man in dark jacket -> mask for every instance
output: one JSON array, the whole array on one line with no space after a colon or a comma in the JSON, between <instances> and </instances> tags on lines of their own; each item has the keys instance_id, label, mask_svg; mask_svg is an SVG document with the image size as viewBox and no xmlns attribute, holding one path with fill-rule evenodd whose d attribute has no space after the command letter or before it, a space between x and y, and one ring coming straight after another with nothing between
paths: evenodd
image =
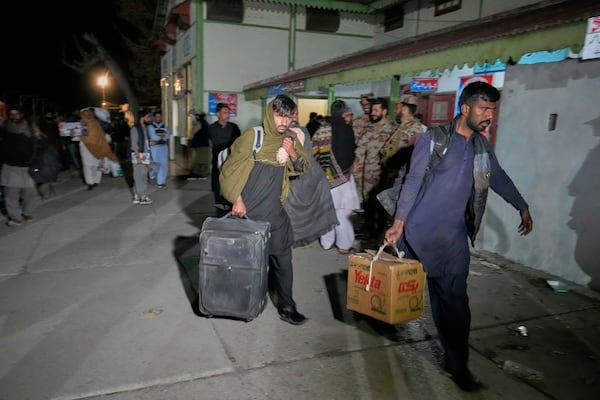
<instances>
[{"instance_id":1,"label":"man in dark jacket","mask_svg":"<svg viewBox=\"0 0 600 400\"><path fill-rule=\"evenodd\" d=\"M445 369L462 390L471 391L480 389L484 385L468 370L469 338L471 316L467 292L470 257L468 238L474 241L484 210L489 187L520 212L521 222L517 230L522 236L531 233L533 224L528 205L511 180L501 167L486 138L480 132L490 125L493 112L500 97L498 90L485 82L474 82L465 87L459 100L461 114L447 128L449 136L448 145L440 162L429 174L425 181L426 170L432 156L430 144L432 136L431 129L417 139L411 159L411 167L398 198L394 224L385 232L385 241L405 252L407 257L420 260L427 274L427 283L433 317L445 355Z\"/></svg>"},{"instance_id":2,"label":"man in dark jacket","mask_svg":"<svg viewBox=\"0 0 600 400\"><path fill-rule=\"evenodd\" d=\"M220 171L218 167L218 154L223 150L230 147L235 140L241 133L238 125L229 121L230 115L230 107L225 103L218 103L216 109L217 121L210 125L210 137L212 148L211 188L213 193L216 210L216 216L220 217L225 215L231 211L231 204L221 195L219 179Z\"/></svg>"},{"instance_id":3,"label":"man in dark jacket","mask_svg":"<svg viewBox=\"0 0 600 400\"><path fill-rule=\"evenodd\" d=\"M8 215L7 226L19 226L24 221L29 221L33 219L33 213L38 202L38 195L35 183L29 173L29 167L34 155L34 145L42 133L38 128L24 118L24 112L20 106L8 106L8 119L3 123L1 144L2 156L2 168L0 178L0 184L4 189L6 209Z\"/></svg>"}]
</instances>

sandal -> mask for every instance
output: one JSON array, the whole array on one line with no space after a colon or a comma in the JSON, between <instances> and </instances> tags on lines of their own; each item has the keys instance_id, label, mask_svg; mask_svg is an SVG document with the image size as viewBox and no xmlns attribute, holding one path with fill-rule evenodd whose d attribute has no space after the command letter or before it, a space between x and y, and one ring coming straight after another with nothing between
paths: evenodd
<instances>
[{"instance_id":1,"label":"sandal","mask_svg":"<svg viewBox=\"0 0 600 400\"><path fill-rule=\"evenodd\" d=\"M344 255L350 254L354 254L356 253L356 249L352 248L346 249L338 249L338 253Z\"/></svg>"}]
</instances>

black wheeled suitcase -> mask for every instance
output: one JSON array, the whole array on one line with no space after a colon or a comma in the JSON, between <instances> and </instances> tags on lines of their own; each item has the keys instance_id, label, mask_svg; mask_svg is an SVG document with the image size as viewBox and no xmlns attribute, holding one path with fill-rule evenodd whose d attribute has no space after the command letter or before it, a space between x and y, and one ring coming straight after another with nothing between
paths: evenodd
<instances>
[{"instance_id":1,"label":"black wheeled suitcase","mask_svg":"<svg viewBox=\"0 0 600 400\"><path fill-rule=\"evenodd\" d=\"M261 314L267 304L268 274L268 253L270 238L270 226L268 222L256 221L246 218L233 217L230 213L220 218L209 217L204 221L199 238L200 246L199 269L199 311L208 317L216 316L233 318L249 321Z\"/></svg>"}]
</instances>

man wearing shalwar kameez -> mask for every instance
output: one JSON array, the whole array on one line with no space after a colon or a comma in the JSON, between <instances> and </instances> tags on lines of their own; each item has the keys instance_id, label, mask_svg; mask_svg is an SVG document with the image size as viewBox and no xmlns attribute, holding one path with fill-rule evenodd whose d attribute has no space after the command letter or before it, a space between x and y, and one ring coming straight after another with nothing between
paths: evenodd
<instances>
[{"instance_id":1,"label":"man wearing shalwar kameez","mask_svg":"<svg viewBox=\"0 0 600 400\"><path fill-rule=\"evenodd\" d=\"M162 111L155 111L153 114L153 123L147 127L148 133L150 149L151 154L154 165L149 174L150 179L156 179L156 182L159 188L165 188L168 175L169 152L168 141L171 135L169 130L162 121Z\"/></svg>"},{"instance_id":2,"label":"man wearing shalwar kameez","mask_svg":"<svg viewBox=\"0 0 600 400\"><path fill-rule=\"evenodd\" d=\"M408 257L420 260L427 275L427 282L432 314L444 352L444 368L460 388L466 391L480 390L484 385L468 369L471 314L467 292L467 280L469 273L470 255L468 241L474 242L485 208L489 187L520 212L521 222L517 231L523 236L531 232L533 224L528 205L500 164L486 138L480 133L489 126L500 95L497 89L484 82L474 82L464 88L459 101L461 113L450 125L445 126L447 148L432 153L432 133L431 129L417 139L411 159L411 165L398 199L394 224L385 232L385 242L391 245L396 244ZM431 158L436 156L443 154L440 163L427 174Z\"/></svg>"},{"instance_id":3,"label":"man wearing shalwar kameez","mask_svg":"<svg viewBox=\"0 0 600 400\"><path fill-rule=\"evenodd\" d=\"M292 248L294 240L293 229L288 215L283 205L289 193L291 176L296 176L310 169L310 161L303 145L305 139L303 131L299 128L291 128L297 139L283 134L297 117L297 105L286 95L279 95L269 103L263 121L264 138L261 149L253 155L253 145L255 134L253 128L248 129L231 145L231 153L223 165L219 178L222 195L232 204L231 214L240 217L246 216L253 220L269 222L271 227L271 238L269 248L270 273L269 277L277 295L277 309L282 320L294 325L306 323L306 317L298 312L292 295L293 279Z\"/></svg>"},{"instance_id":4,"label":"man wearing shalwar kameez","mask_svg":"<svg viewBox=\"0 0 600 400\"><path fill-rule=\"evenodd\" d=\"M82 161L84 179L90 191L101 182L102 175L101 164L107 158L112 161L119 161L113 152L106 138L106 134L96 116L93 108L86 108L81 110L82 135L79 137L80 143L79 148Z\"/></svg>"}]
</instances>

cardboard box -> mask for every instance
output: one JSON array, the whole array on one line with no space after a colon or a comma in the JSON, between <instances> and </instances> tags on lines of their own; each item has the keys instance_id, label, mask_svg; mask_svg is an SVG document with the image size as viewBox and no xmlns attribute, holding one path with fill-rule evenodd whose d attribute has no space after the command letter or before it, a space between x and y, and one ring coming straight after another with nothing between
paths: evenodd
<instances>
[{"instance_id":1,"label":"cardboard box","mask_svg":"<svg viewBox=\"0 0 600 400\"><path fill-rule=\"evenodd\" d=\"M424 311L424 294L426 274L420 262L416 260L395 257L386 253L381 253L380 257L373 263L369 288L367 292L367 286L371 261L375 254L363 253L349 255L347 295L347 308L360 313L391 324L396 324L412 320L421 316Z\"/></svg>"}]
</instances>

